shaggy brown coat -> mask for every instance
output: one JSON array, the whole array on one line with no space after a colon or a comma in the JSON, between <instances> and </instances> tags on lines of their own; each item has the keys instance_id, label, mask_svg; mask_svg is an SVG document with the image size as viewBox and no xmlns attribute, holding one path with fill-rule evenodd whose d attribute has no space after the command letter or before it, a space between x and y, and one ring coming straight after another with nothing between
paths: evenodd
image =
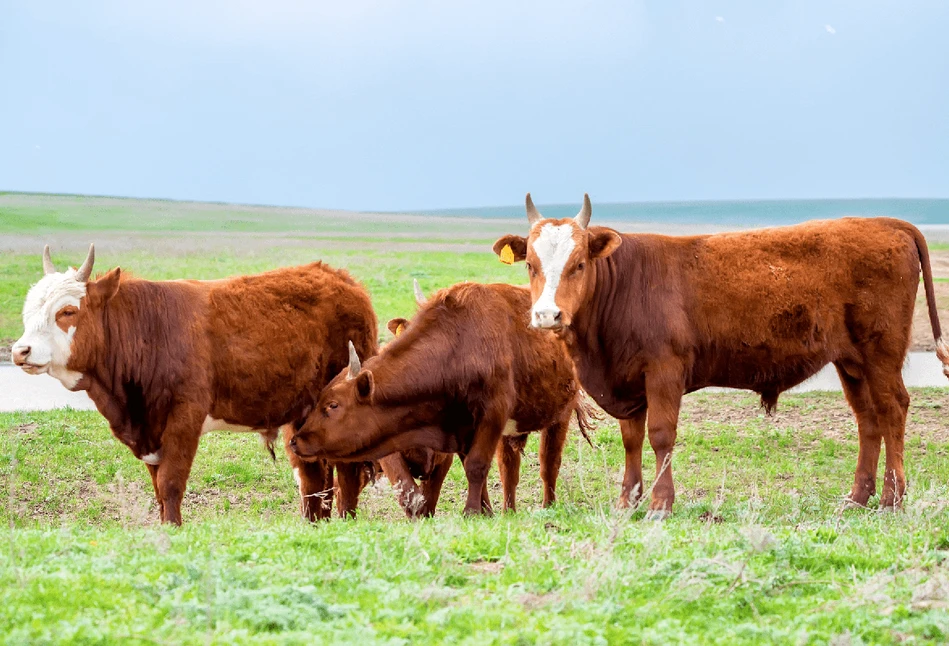
<instances>
[{"instance_id":1,"label":"shaggy brown coat","mask_svg":"<svg viewBox=\"0 0 949 646\"><path fill-rule=\"evenodd\" d=\"M367 292L345 272L317 263L217 281L149 281L127 277L118 268L89 283L79 313L68 369L83 373L79 388L86 389L115 435L138 456L158 463L148 465L163 521L181 524L180 506L200 437L209 420L260 431L272 446L281 425L301 425L323 386L348 362L347 338L368 355L377 352L377 323ZM333 484L332 466L321 462L305 463L288 450L300 487L302 512L311 519L328 516ZM339 470L340 487L358 490L362 465L349 465Z\"/></svg>"},{"instance_id":2,"label":"shaggy brown coat","mask_svg":"<svg viewBox=\"0 0 949 646\"><path fill-rule=\"evenodd\" d=\"M860 449L850 501L863 506L875 492L881 440L887 448L881 507L899 506L905 491L903 463L905 423L909 399L900 374L909 344L916 290L922 273L938 357L949 366L949 352L943 342L934 297L928 250L923 235L910 223L888 218L848 218L739 233L682 237L620 233L601 227L589 227L589 201L576 220L551 220L535 214L529 237L506 236L495 243L496 253L528 262L533 300L537 301L545 282L533 244L545 226L570 225L575 245L556 293L557 312L543 314L568 344L582 386L607 413L620 418L627 460L620 504L631 504L643 491L641 456L648 407L649 439L656 456L657 474L650 508L660 516L670 511L675 497L670 463L682 394L711 386L748 389L760 394L765 408L773 410L781 393L804 381L828 363L834 363L858 423ZM529 218L533 207L528 195Z\"/></svg>"},{"instance_id":3,"label":"shaggy brown coat","mask_svg":"<svg viewBox=\"0 0 949 646\"><path fill-rule=\"evenodd\" d=\"M553 336L529 329L527 316L531 301L527 289L504 285L459 284L432 295L401 334L361 367L358 361L324 388L316 408L289 444L305 459L359 460L378 459L397 452L422 449L461 455L468 481L467 513L491 513L485 479L503 432L520 436L514 443L502 443L500 466L505 489L505 508L512 508L525 432L542 430L541 475L545 485L544 504L553 502L563 443L571 414L576 411L583 426L587 423L572 365L561 342ZM410 467L400 477L412 477Z\"/></svg>"}]
</instances>

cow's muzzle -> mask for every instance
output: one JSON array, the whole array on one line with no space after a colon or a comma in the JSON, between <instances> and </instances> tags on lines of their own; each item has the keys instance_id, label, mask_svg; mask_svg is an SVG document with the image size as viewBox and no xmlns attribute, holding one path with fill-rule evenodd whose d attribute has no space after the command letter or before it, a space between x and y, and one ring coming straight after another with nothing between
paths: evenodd
<instances>
[{"instance_id":1,"label":"cow's muzzle","mask_svg":"<svg viewBox=\"0 0 949 646\"><path fill-rule=\"evenodd\" d=\"M562 312L558 309L546 309L542 310L533 310L531 320L532 327L542 329L558 329L563 326L562 319Z\"/></svg>"}]
</instances>

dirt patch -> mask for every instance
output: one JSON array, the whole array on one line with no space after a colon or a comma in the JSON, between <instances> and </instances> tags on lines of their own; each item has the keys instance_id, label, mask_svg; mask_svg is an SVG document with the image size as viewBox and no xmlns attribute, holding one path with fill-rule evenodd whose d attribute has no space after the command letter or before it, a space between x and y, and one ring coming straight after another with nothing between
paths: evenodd
<instances>
[{"instance_id":1,"label":"dirt patch","mask_svg":"<svg viewBox=\"0 0 949 646\"><path fill-rule=\"evenodd\" d=\"M15 339L8 339L0 338L0 364L12 362L11 351L12 344L17 340Z\"/></svg>"},{"instance_id":2,"label":"dirt patch","mask_svg":"<svg viewBox=\"0 0 949 646\"><path fill-rule=\"evenodd\" d=\"M684 397L680 417L682 421L696 425L720 424L741 427L753 422L762 423L779 428L792 428L799 432L815 432L826 438L836 440L852 440L857 438L856 420L842 393L785 395L779 400L778 408L770 418L759 405L755 396L747 393L700 393ZM945 423L947 401L944 394L927 390L912 391L907 423L907 437L919 437L927 441L949 442L949 430Z\"/></svg>"}]
</instances>

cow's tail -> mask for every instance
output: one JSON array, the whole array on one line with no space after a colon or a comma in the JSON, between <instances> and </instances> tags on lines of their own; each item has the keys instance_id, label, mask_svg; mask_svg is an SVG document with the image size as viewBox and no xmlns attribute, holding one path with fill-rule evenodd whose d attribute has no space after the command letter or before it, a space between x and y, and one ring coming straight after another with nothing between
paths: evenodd
<instances>
[{"instance_id":1,"label":"cow's tail","mask_svg":"<svg viewBox=\"0 0 949 646\"><path fill-rule=\"evenodd\" d=\"M604 419L597 409L588 399L585 392L580 388L577 394L576 405L574 409L576 416L580 433L592 448L594 446L588 432L594 430L594 422Z\"/></svg>"},{"instance_id":2,"label":"cow's tail","mask_svg":"<svg viewBox=\"0 0 949 646\"><path fill-rule=\"evenodd\" d=\"M949 345L942 339L941 326L939 320L928 247L925 237L915 226L907 223L901 223L904 230L912 236L915 242L922 271L925 292L933 335L936 347L936 354L942 365L944 375L949 376Z\"/></svg>"}]
</instances>

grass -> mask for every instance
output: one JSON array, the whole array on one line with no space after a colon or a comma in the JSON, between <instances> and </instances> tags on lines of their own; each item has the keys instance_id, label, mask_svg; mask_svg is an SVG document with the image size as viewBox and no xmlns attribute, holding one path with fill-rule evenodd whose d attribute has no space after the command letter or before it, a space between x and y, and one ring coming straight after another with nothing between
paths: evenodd
<instances>
[{"instance_id":1,"label":"grass","mask_svg":"<svg viewBox=\"0 0 949 646\"><path fill-rule=\"evenodd\" d=\"M205 435L189 482L182 529L159 526L148 474L94 412L0 413L0 519L5 537L0 548L0 641L13 644L56 643L350 643L573 644L632 643L946 643L949 639L949 439L945 424L946 389L914 390L905 450L909 491L904 513L888 514L839 506L853 476L857 452L855 425L840 393L784 396L775 417L765 417L751 394L699 393L685 397L673 466L677 485L676 513L663 524L643 521L643 510L614 510L625 459L616 423L600 423L590 447L574 433L569 438L555 507L541 509L536 437L529 440L515 514L469 519L461 515L466 483L457 462L449 475L436 518L416 523L405 520L384 480L362 493L358 519L309 525L298 518L296 489L283 454L274 463L258 441L246 433ZM371 292L384 339L386 319L413 312L412 277L428 292L462 280L524 283L524 269L499 264L487 249L495 231L474 227L334 218L317 212L64 196L28 196L0 194L0 230L15 252L0 257L0 339L18 337L23 296L42 271L36 238L60 240L52 256L58 266L82 261L75 240L107 241L98 247L98 270L118 265L146 278L214 278L321 259L350 270ZM483 245L482 252L444 251L431 243ZM492 501L501 502L495 469L491 483ZM651 475L654 460L647 448L644 469Z\"/></svg>"},{"instance_id":2,"label":"grass","mask_svg":"<svg viewBox=\"0 0 949 646\"><path fill-rule=\"evenodd\" d=\"M907 454L911 494L902 514L839 510L840 495L848 486L857 452L851 421L838 422L833 436L817 428L824 419L838 419L843 408L839 394L786 396L776 419L765 418L746 394L697 394L687 397L674 464L678 490L676 515L662 524L644 521L641 514L613 510L624 455L616 424L602 424L591 449L574 434L569 441L556 507L541 510L534 437L527 448L517 514L470 519L461 516L463 476L456 463L435 520L406 522L383 482L363 493L359 519L310 525L296 518L296 492L283 456L274 465L256 440L245 435L217 433L203 439L185 503L186 525L180 529L157 526L146 470L112 437L97 413L68 411L0 415L0 468L9 503L2 511L8 540L0 558L0 584L6 592L0 611L0 631L9 642L288 643L628 643L894 643L910 638L921 644L949 640L949 489L949 441L940 427L944 390L915 390ZM817 422L801 429L798 416Z\"/></svg>"}]
</instances>

